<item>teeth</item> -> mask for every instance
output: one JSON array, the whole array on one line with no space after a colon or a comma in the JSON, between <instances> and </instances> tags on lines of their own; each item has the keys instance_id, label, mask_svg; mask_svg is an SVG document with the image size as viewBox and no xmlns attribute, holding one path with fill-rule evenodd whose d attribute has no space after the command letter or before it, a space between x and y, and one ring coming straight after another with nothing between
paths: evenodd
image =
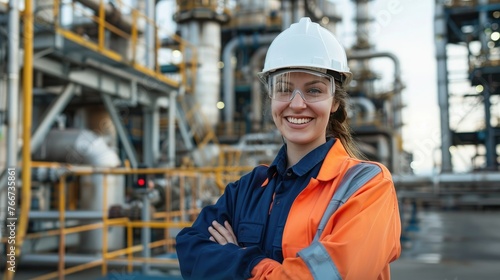
<instances>
[{"instance_id":1,"label":"teeth","mask_svg":"<svg viewBox=\"0 0 500 280\"><path fill-rule=\"evenodd\" d=\"M287 120L292 123L297 124L302 124L310 122L313 119L309 118L300 118L288 117Z\"/></svg>"}]
</instances>

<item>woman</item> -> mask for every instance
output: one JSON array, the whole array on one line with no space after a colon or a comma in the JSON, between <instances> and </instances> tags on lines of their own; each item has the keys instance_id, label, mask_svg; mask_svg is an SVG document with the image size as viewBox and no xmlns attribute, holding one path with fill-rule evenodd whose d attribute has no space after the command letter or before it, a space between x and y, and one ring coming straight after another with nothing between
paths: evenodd
<instances>
[{"instance_id":1,"label":"woman","mask_svg":"<svg viewBox=\"0 0 500 280\"><path fill-rule=\"evenodd\" d=\"M192 227L183 229L177 236L177 252L183 277L189 279L358 279L390 279L389 263L400 256L400 220L396 194L389 171L382 164L356 159L357 152L346 123L346 86L351 78L344 49L330 32L305 17L277 36L268 49L264 69L259 75L268 88L273 119L285 142L270 167L260 166L227 186L224 193L215 205L204 208Z\"/></svg>"}]
</instances>

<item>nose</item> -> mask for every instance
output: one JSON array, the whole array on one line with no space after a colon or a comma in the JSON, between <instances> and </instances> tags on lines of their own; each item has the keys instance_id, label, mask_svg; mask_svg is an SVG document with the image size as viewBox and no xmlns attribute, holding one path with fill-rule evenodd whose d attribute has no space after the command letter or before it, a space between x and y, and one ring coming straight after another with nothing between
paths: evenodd
<instances>
[{"instance_id":1,"label":"nose","mask_svg":"<svg viewBox=\"0 0 500 280\"><path fill-rule=\"evenodd\" d=\"M305 108L306 107L306 103L302 93L301 94L300 90L297 89L293 92L292 97L289 107L301 108Z\"/></svg>"}]
</instances>

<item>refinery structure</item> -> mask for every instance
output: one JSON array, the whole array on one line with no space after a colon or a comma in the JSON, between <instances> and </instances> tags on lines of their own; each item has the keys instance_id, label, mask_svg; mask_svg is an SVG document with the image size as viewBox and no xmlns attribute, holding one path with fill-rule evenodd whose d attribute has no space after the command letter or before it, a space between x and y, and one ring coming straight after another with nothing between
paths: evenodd
<instances>
[{"instance_id":1,"label":"refinery structure","mask_svg":"<svg viewBox=\"0 0 500 280\"><path fill-rule=\"evenodd\" d=\"M403 150L402 130L405 123L402 112L405 87L399 58L392 53L377 49L370 31L373 19L370 0L352 0L354 18L344 19L334 1L318 0L265 1L261 0L128 0L9 0L0 2L0 220L3 226L9 221L9 177L15 173L16 258L19 266L51 265L53 271L35 279L60 278L92 268L100 268L104 276L116 266L124 267L126 272L140 271L146 275L152 270L174 275L178 267L174 249L175 233L195 219L202 206L215 201L227 183L234 180L257 164L270 163L283 142L275 130L264 90L256 74L262 69L267 48L278 33L305 15L335 33L341 21L353 21L356 27L354 45L346 47L353 80L349 87L351 108L349 122L362 151L369 159L381 162L391 170L402 200L421 200L434 204L444 203L486 205L500 205L500 112L496 110L500 98L500 1L488 0L466 1L435 1L434 30L441 132L441 157L438 175L418 176L411 171L412 152ZM470 173L454 174L450 147L473 146L476 151ZM381 75L372 66L380 60L390 61L393 75L388 84L380 86ZM461 129L464 114L456 112L472 109L481 111L473 129ZM461 60L467 67L458 71L449 65L451 60ZM9 228L2 226L2 243L8 244ZM158 10L162 2L175 3L172 10ZM450 48L461 48L463 55L449 55ZM4 279L13 279L15 274L5 269ZM174 32L165 32L164 18ZM2 256L7 255L9 248L2 245ZM462 85L456 86L459 75Z\"/></svg>"}]
</instances>

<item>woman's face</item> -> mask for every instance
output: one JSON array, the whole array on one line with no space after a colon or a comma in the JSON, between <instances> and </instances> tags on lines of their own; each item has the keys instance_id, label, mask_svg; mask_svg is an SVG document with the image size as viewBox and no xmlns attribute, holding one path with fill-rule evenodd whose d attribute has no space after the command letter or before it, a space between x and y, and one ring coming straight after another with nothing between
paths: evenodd
<instances>
[{"instance_id":1,"label":"woman's face","mask_svg":"<svg viewBox=\"0 0 500 280\"><path fill-rule=\"evenodd\" d=\"M272 114L275 124L287 142L287 144L301 145L305 145L311 148L317 147L326 141L326 129L329 119L330 113L335 112L338 108L338 102L334 102L333 94L329 91L328 96L314 99L317 94L325 94L325 90L332 88L333 79L323 78L320 76L304 72L296 71L287 73L285 79L276 79L271 83L277 88L269 91L274 93L271 103ZM278 93L275 93L284 91L288 92L288 96L293 98L289 101ZM313 102L305 101L302 96L309 100L313 100Z\"/></svg>"}]
</instances>

